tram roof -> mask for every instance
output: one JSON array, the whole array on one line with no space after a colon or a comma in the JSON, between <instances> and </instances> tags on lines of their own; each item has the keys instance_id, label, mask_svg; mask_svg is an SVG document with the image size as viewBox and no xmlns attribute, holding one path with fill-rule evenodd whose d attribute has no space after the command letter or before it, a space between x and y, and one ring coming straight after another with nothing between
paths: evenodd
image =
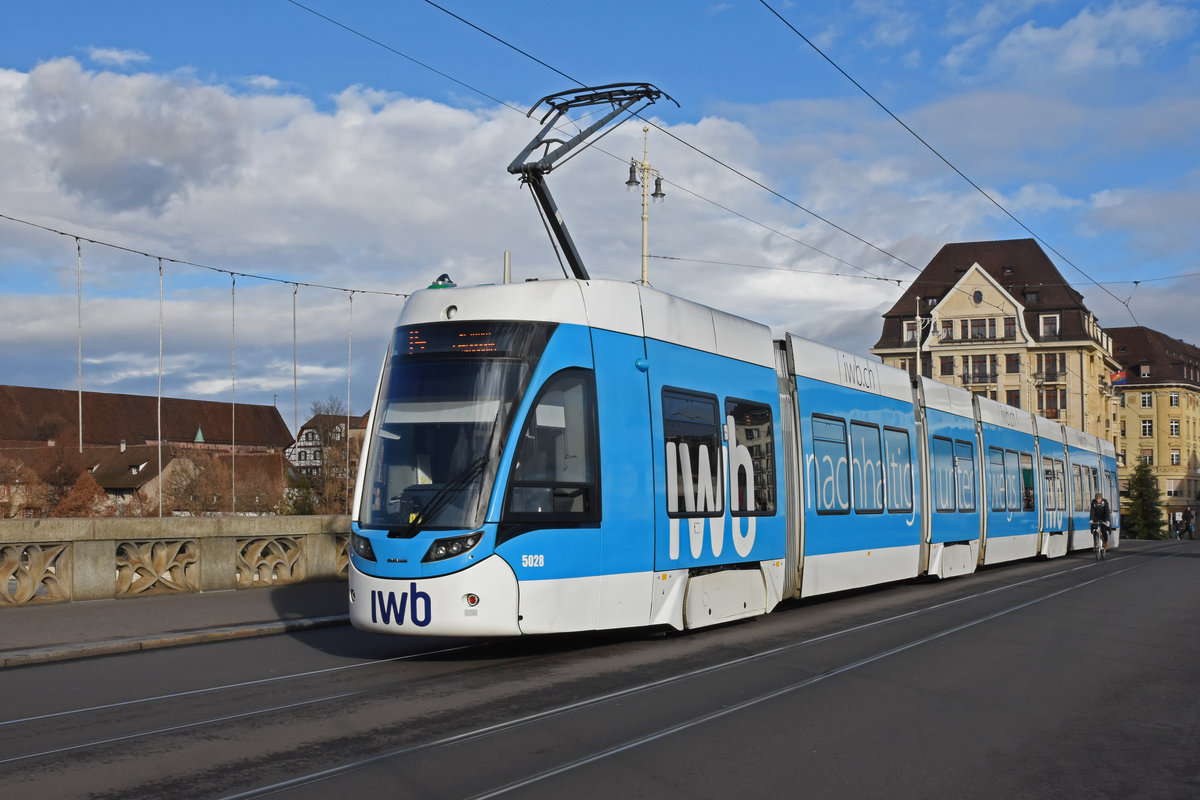
<instances>
[{"instance_id":1,"label":"tram roof","mask_svg":"<svg viewBox=\"0 0 1200 800\"><path fill-rule=\"evenodd\" d=\"M660 340L764 366L775 366L771 333L768 326L635 283L601 280L556 279L418 291L409 297L397 324L416 324L447 320L524 320L586 325L595 328Z\"/></svg>"}]
</instances>

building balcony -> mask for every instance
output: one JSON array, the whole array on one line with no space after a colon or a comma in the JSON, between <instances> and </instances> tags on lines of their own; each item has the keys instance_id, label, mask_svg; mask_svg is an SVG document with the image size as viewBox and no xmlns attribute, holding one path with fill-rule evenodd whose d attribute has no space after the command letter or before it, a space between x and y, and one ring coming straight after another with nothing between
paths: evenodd
<instances>
[{"instance_id":1,"label":"building balcony","mask_svg":"<svg viewBox=\"0 0 1200 800\"><path fill-rule=\"evenodd\" d=\"M1039 410L1037 413L1047 419L1058 420L1061 413L1065 417L1065 411L1055 408L1048 408L1043 410Z\"/></svg>"},{"instance_id":2,"label":"building balcony","mask_svg":"<svg viewBox=\"0 0 1200 800\"><path fill-rule=\"evenodd\" d=\"M936 335L936 342L941 344L950 345L975 344L993 342L1010 342L1016 340L1016 334L988 334L974 333L965 337L952 334L948 335L940 333Z\"/></svg>"},{"instance_id":3,"label":"building balcony","mask_svg":"<svg viewBox=\"0 0 1200 800\"><path fill-rule=\"evenodd\" d=\"M970 372L961 374L961 380L964 385L969 385L991 383L997 383L998 379L998 373L994 372Z\"/></svg>"},{"instance_id":4,"label":"building balcony","mask_svg":"<svg viewBox=\"0 0 1200 800\"><path fill-rule=\"evenodd\" d=\"M1035 372L1033 376L1035 381L1043 383L1064 383L1068 380L1066 372L1054 371L1046 371L1044 372Z\"/></svg>"}]
</instances>

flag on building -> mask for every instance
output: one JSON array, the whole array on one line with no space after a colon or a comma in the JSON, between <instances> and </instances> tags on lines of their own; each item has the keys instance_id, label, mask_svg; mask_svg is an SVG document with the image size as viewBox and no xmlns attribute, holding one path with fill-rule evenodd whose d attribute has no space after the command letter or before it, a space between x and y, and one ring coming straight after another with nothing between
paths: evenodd
<instances>
[{"instance_id":1,"label":"flag on building","mask_svg":"<svg viewBox=\"0 0 1200 800\"><path fill-rule=\"evenodd\" d=\"M1126 371L1123 370L1118 372L1110 374L1110 385L1124 385L1126 382Z\"/></svg>"}]
</instances>

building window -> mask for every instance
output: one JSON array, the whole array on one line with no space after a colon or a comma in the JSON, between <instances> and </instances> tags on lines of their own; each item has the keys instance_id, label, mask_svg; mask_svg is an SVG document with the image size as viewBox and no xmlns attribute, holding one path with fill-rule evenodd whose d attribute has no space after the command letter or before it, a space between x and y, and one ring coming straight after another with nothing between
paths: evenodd
<instances>
[{"instance_id":1,"label":"building window","mask_svg":"<svg viewBox=\"0 0 1200 800\"><path fill-rule=\"evenodd\" d=\"M1011 374L1020 373L1020 354L1006 354L1006 373Z\"/></svg>"},{"instance_id":2,"label":"building window","mask_svg":"<svg viewBox=\"0 0 1200 800\"><path fill-rule=\"evenodd\" d=\"M953 340L953 321L949 320L943 320L941 323L941 338L945 340Z\"/></svg>"},{"instance_id":3,"label":"building window","mask_svg":"<svg viewBox=\"0 0 1200 800\"><path fill-rule=\"evenodd\" d=\"M1171 465L1177 466L1181 464L1180 451L1176 449L1172 449L1170 455L1170 461Z\"/></svg>"},{"instance_id":4,"label":"building window","mask_svg":"<svg viewBox=\"0 0 1200 800\"><path fill-rule=\"evenodd\" d=\"M1150 465L1154 465L1154 458L1153 449L1142 449L1141 462Z\"/></svg>"},{"instance_id":5,"label":"building window","mask_svg":"<svg viewBox=\"0 0 1200 800\"><path fill-rule=\"evenodd\" d=\"M1151 373L1150 366L1151 365L1145 364L1140 366L1139 371L1139 375L1143 378L1149 378Z\"/></svg>"},{"instance_id":6,"label":"building window","mask_svg":"<svg viewBox=\"0 0 1200 800\"><path fill-rule=\"evenodd\" d=\"M1026 291L1025 294L1026 303L1035 303L1039 302L1039 291Z\"/></svg>"},{"instance_id":7,"label":"building window","mask_svg":"<svg viewBox=\"0 0 1200 800\"><path fill-rule=\"evenodd\" d=\"M1179 407L1180 403L1179 396L1179 392L1175 391L1171 391L1169 395L1169 403L1170 407Z\"/></svg>"},{"instance_id":8,"label":"building window","mask_svg":"<svg viewBox=\"0 0 1200 800\"><path fill-rule=\"evenodd\" d=\"M915 343L917 340L917 321L905 322L905 343Z\"/></svg>"},{"instance_id":9,"label":"building window","mask_svg":"<svg viewBox=\"0 0 1200 800\"><path fill-rule=\"evenodd\" d=\"M951 356L942 356L940 359L940 374L943 376L954 375L954 358Z\"/></svg>"},{"instance_id":10,"label":"building window","mask_svg":"<svg viewBox=\"0 0 1200 800\"><path fill-rule=\"evenodd\" d=\"M1177 419L1172 419L1169 421L1170 431L1170 437L1180 437L1180 421Z\"/></svg>"},{"instance_id":11,"label":"building window","mask_svg":"<svg viewBox=\"0 0 1200 800\"><path fill-rule=\"evenodd\" d=\"M973 319L970 321L971 327L971 339L984 339L987 335L987 319Z\"/></svg>"},{"instance_id":12,"label":"building window","mask_svg":"<svg viewBox=\"0 0 1200 800\"><path fill-rule=\"evenodd\" d=\"M1153 394L1149 392L1142 392L1141 395L1141 408L1151 408L1153 405Z\"/></svg>"},{"instance_id":13,"label":"building window","mask_svg":"<svg viewBox=\"0 0 1200 800\"><path fill-rule=\"evenodd\" d=\"M1020 390L1013 390L1011 389L1006 391L1006 403L1010 406L1017 408L1020 408Z\"/></svg>"},{"instance_id":14,"label":"building window","mask_svg":"<svg viewBox=\"0 0 1200 800\"><path fill-rule=\"evenodd\" d=\"M1153 437L1153 420L1143 419L1141 422L1141 433L1142 437Z\"/></svg>"},{"instance_id":15,"label":"building window","mask_svg":"<svg viewBox=\"0 0 1200 800\"><path fill-rule=\"evenodd\" d=\"M960 321L960 331L962 340L969 339L970 335L970 323L968 319L964 319Z\"/></svg>"},{"instance_id":16,"label":"building window","mask_svg":"<svg viewBox=\"0 0 1200 800\"><path fill-rule=\"evenodd\" d=\"M1044 315L1040 317L1041 337L1056 339L1059 337L1059 319L1058 315Z\"/></svg>"},{"instance_id":17,"label":"building window","mask_svg":"<svg viewBox=\"0 0 1200 800\"><path fill-rule=\"evenodd\" d=\"M1016 338L1016 321L1015 317L1006 317L1004 320L1004 334L1005 338Z\"/></svg>"}]
</instances>

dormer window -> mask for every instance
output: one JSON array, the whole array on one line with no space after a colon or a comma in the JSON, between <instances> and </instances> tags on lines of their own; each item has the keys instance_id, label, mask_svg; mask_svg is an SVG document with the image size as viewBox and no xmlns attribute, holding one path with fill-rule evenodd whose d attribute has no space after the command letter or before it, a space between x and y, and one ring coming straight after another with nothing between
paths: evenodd
<instances>
[{"instance_id":1,"label":"dormer window","mask_svg":"<svg viewBox=\"0 0 1200 800\"><path fill-rule=\"evenodd\" d=\"M1041 336L1044 338L1050 338L1057 339L1059 336L1059 315L1044 315L1040 317Z\"/></svg>"}]
</instances>

